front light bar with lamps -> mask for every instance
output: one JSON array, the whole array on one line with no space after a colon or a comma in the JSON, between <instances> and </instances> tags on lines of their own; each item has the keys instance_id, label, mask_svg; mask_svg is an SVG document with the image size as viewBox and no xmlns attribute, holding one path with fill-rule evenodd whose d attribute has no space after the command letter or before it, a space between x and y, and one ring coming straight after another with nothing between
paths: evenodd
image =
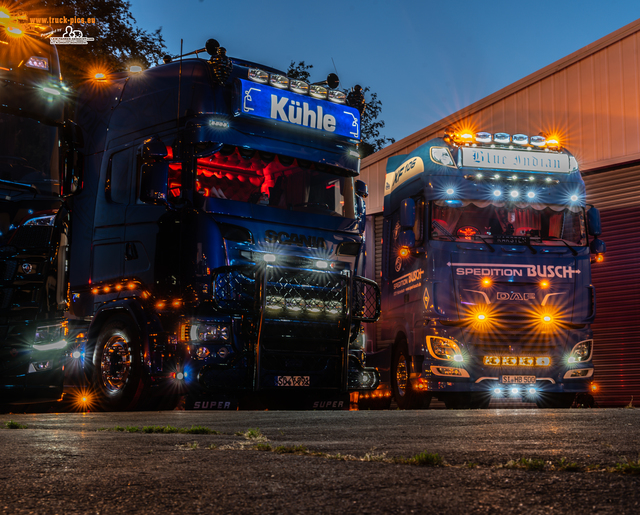
<instances>
[{"instance_id":1,"label":"front light bar with lamps","mask_svg":"<svg viewBox=\"0 0 640 515\"><path fill-rule=\"evenodd\" d=\"M290 78L280 74L272 73L256 68L251 68L248 72L248 79L254 82L264 84L268 84L279 89L287 89L295 93L306 95L322 100L328 100L334 103L343 104L347 104L347 96L342 90L333 89L321 84L310 84L304 81Z\"/></svg>"},{"instance_id":2,"label":"front light bar with lamps","mask_svg":"<svg viewBox=\"0 0 640 515\"><path fill-rule=\"evenodd\" d=\"M431 336L427 336L426 341L429 352L436 359L453 361L458 362L463 362L464 359L459 346L455 341L439 337Z\"/></svg>"},{"instance_id":3,"label":"front light bar with lamps","mask_svg":"<svg viewBox=\"0 0 640 515\"><path fill-rule=\"evenodd\" d=\"M516 147L522 149L543 149L547 151L560 151L562 148L558 137L554 135L547 137L541 134L536 136L529 136L525 134L516 134L512 135L504 132L500 132L493 134L486 132L480 132L472 133L467 130L457 130L450 127L445 129L444 138L448 143L452 143L456 145L473 146L481 145L502 146Z\"/></svg>"}]
</instances>

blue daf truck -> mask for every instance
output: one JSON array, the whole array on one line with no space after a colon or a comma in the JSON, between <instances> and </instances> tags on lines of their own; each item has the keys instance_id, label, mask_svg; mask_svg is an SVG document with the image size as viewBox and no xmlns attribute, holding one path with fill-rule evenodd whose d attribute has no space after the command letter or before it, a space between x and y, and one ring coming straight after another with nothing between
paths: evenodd
<instances>
[{"instance_id":1,"label":"blue daf truck","mask_svg":"<svg viewBox=\"0 0 640 515\"><path fill-rule=\"evenodd\" d=\"M349 393L377 388L377 370L364 367L362 349L358 347L363 323L378 319L381 295L375 283L358 275L362 268L366 186L359 180L360 114L366 103L359 87L347 94L337 89L337 76L314 84L288 78L284 72L228 56L214 39L202 49L176 58L166 57L164 64L143 71L138 68L122 74L95 73L93 82L79 92L74 114L83 134L77 166L66 180L75 188L65 199L71 213L68 326L70 343L69 386L90 386L90 401L108 410L172 406L186 393L188 409L230 409L259 400L303 408L348 408Z\"/></svg>"},{"instance_id":2,"label":"blue daf truck","mask_svg":"<svg viewBox=\"0 0 640 515\"><path fill-rule=\"evenodd\" d=\"M432 139L409 154L389 157L385 184L382 262L382 323L378 352L368 356L369 363L379 365L387 385L400 408L425 407L434 396L451 408L485 408L493 398L511 397L536 403L540 407L570 407L577 393L587 393L594 374L592 324L597 309L590 271L591 262L602 260L606 245L598 237L601 230L598 210L585 204L585 187L575 158L552 136L457 131L449 128L443 138Z\"/></svg>"},{"instance_id":3,"label":"blue daf truck","mask_svg":"<svg viewBox=\"0 0 640 515\"><path fill-rule=\"evenodd\" d=\"M46 37L51 28L27 23L27 18L0 7L0 407L11 409L10 404L58 400L62 396L65 364L67 357L67 327L64 316L67 305L67 254L69 230L69 214L60 196L61 172L68 154L67 146L58 144L65 139L64 110L65 91L61 78L57 52Z\"/></svg>"}]
</instances>

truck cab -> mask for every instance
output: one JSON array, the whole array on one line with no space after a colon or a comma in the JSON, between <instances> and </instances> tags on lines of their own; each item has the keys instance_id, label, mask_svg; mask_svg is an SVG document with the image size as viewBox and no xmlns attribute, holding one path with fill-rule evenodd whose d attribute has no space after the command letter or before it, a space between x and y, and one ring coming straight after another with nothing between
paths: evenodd
<instances>
[{"instance_id":1,"label":"truck cab","mask_svg":"<svg viewBox=\"0 0 640 515\"><path fill-rule=\"evenodd\" d=\"M443 137L429 141L410 154L389 158L385 185L382 278L382 339L378 349L390 371L388 380L395 399L401 408L425 406L435 396L451 408L479 408L488 406L492 399L509 397L535 403L541 407L570 407L577 393L588 393L593 374L591 325L595 316L595 293L590 274L591 261L601 260L606 246L600 239L600 221L597 209L585 205L585 187L575 158L558 143L556 137L462 132L450 128Z\"/></svg>"},{"instance_id":2,"label":"truck cab","mask_svg":"<svg viewBox=\"0 0 640 515\"><path fill-rule=\"evenodd\" d=\"M70 316L83 371L89 376L100 403L110 409L128 409L156 399L173 399L187 393L189 408L236 407L240 398L267 395L300 399L303 407L336 397L348 408L348 392L377 387L377 371L365 367L355 344L363 322L377 320L380 308L377 284L357 275L362 266L365 186L356 178L359 172L360 112L348 102L347 95L327 85L291 80L275 69L226 56L226 51L211 39L206 48L212 58L180 58L141 72L104 76L80 93L76 113L84 134L82 188L73 198L73 231Z\"/></svg>"}]
</instances>

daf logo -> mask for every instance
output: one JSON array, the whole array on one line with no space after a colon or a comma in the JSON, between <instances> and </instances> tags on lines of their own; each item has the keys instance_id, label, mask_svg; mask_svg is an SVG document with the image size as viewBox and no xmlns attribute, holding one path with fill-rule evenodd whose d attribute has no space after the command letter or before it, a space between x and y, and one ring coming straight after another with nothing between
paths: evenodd
<instances>
[{"instance_id":1,"label":"daf logo","mask_svg":"<svg viewBox=\"0 0 640 515\"><path fill-rule=\"evenodd\" d=\"M29 263L23 263L21 266L22 271L24 274L28 274L32 273L33 269L33 266Z\"/></svg>"},{"instance_id":2,"label":"daf logo","mask_svg":"<svg viewBox=\"0 0 640 515\"><path fill-rule=\"evenodd\" d=\"M325 240L321 237L291 234L284 232L278 232L271 230L267 230L265 233L265 241L268 243L279 243L283 245L295 245L300 247L319 248L325 248Z\"/></svg>"},{"instance_id":3,"label":"daf logo","mask_svg":"<svg viewBox=\"0 0 640 515\"><path fill-rule=\"evenodd\" d=\"M529 301L535 299L535 293L530 293L508 292L497 292L497 300L525 301Z\"/></svg>"}]
</instances>

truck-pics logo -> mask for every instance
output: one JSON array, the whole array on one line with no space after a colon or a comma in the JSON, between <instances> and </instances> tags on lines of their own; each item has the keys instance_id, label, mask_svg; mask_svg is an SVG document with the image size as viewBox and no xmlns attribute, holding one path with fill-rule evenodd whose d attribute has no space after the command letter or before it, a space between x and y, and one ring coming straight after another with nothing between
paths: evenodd
<instances>
[{"instance_id":1,"label":"truck-pics logo","mask_svg":"<svg viewBox=\"0 0 640 515\"><path fill-rule=\"evenodd\" d=\"M581 274L580 270L569 266L541 265L507 264L467 263L454 263L448 262L447 266L456 268L456 275L461 276L483 276L506 277L522 277L567 278L572 279L574 274Z\"/></svg>"},{"instance_id":2,"label":"truck-pics logo","mask_svg":"<svg viewBox=\"0 0 640 515\"><path fill-rule=\"evenodd\" d=\"M296 245L300 247L317 248L326 248L325 240L321 237L291 234L284 232L277 232L273 230L267 230L265 233L265 241L268 243L279 243L283 245Z\"/></svg>"}]
</instances>

